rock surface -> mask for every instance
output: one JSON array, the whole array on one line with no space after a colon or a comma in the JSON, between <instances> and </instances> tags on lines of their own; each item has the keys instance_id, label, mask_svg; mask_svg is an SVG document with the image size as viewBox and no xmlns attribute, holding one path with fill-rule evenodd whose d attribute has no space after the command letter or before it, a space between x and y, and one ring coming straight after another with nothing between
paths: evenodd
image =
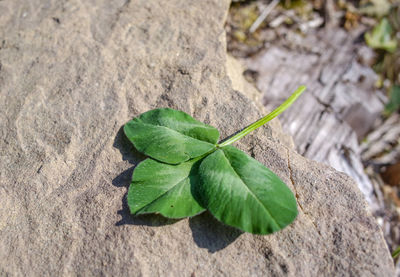
<instances>
[{"instance_id":1,"label":"rock surface","mask_svg":"<svg viewBox=\"0 0 400 277\"><path fill-rule=\"evenodd\" d=\"M218 127L224 137L262 116L256 106L240 92L234 90L226 68L227 60L223 27L229 5L228 1L147 1L99 0L95 1L8 0L0 2L0 137L0 200L0 275L21 276L98 275L121 276L276 276L325 276L330 275L353 276L394 276L393 264L379 228L367 210L365 201L353 180L331 168L303 158L293 150L276 122L243 139L238 146L275 171L295 193L299 204L299 215L294 224L272 236L256 236L242 233L219 223L207 213L186 220L172 221L156 216L131 217L124 200L133 168L143 157L136 153L122 133L121 128L129 119L149 109L166 106L183 110L198 119Z\"/></svg>"}]
</instances>

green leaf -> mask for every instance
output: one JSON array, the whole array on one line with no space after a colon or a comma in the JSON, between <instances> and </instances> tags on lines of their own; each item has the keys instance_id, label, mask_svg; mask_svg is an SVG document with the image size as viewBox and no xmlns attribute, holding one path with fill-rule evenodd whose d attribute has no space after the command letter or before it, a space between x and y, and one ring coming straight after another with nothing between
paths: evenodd
<instances>
[{"instance_id":1,"label":"green leaf","mask_svg":"<svg viewBox=\"0 0 400 277\"><path fill-rule=\"evenodd\" d=\"M168 218L180 218L197 215L204 210L193 197L191 191L191 186L194 185L198 178L197 169L199 159L195 159L176 165L161 163L152 159L146 159L135 168L132 178L132 182L129 189L127 200L132 214L159 213Z\"/></svg>"},{"instance_id":2,"label":"green leaf","mask_svg":"<svg viewBox=\"0 0 400 277\"><path fill-rule=\"evenodd\" d=\"M400 254L400 247L398 247L392 254L393 259L397 258Z\"/></svg>"},{"instance_id":3,"label":"green leaf","mask_svg":"<svg viewBox=\"0 0 400 277\"><path fill-rule=\"evenodd\" d=\"M181 163L202 155L216 148L216 144L219 138L219 133L217 129L213 127L196 120L186 113L168 108L162 108L149 111L144 113L125 124L124 129L125 134L139 151L153 158L166 163L175 164Z\"/></svg>"},{"instance_id":4,"label":"green leaf","mask_svg":"<svg viewBox=\"0 0 400 277\"><path fill-rule=\"evenodd\" d=\"M293 194L283 181L270 170L259 162L232 146L228 146L219 149L205 158L201 163L199 169L200 183L194 190L196 199L218 219L228 225L236 227L244 231L256 234L267 234L275 232L283 228L292 222L297 217L297 207L295 198Z\"/></svg>"},{"instance_id":5,"label":"green leaf","mask_svg":"<svg viewBox=\"0 0 400 277\"><path fill-rule=\"evenodd\" d=\"M390 99L386 106L385 107L385 114L388 115L389 115L396 111L400 109L400 86L394 85L391 90L390 95Z\"/></svg>"},{"instance_id":6,"label":"green leaf","mask_svg":"<svg viewBox=\"0 0 400 277\"><path fill-rule=\"evenodd\" d=\"M167 108L153 110L145 113L127 123L124 127L124 132L138 150L151 157L138 165L134 171L127 198L129 207L132 214L159 213L168 218L182 218L195 215L207 209L217 218L227 224L255 234L268 234L282 229L294 220L297 215L296 200L288 187L271 171L260 163L233 147L228 145L235 142L280 114L292 104L305 90L305 86L300 86L292 95L276 109L270 113L221 143L217 145L219 133L215 128L200 122L183 112Z\"/></svg>"},{"instance_id":7,"label":"green leaf","mask_svg":"<svg viewBox=\"0 0 400 277\"><path fill-rule=\"evenodd\" d=\"M396 50L397 46L397 42L395 39L391 39L392 30L389 22L386 18L382 18L382 19L379 24L374 27L372 31L365 34L365 39L368 46L375 49L380 49L385 50L392 53Z\"/></svg>"}]
</instances>

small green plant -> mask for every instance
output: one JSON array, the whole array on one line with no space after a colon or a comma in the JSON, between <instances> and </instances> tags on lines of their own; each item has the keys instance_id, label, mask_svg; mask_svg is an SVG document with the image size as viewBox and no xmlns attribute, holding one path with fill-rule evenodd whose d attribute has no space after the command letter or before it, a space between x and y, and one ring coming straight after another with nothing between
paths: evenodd
<instances>
[{"instance_id":1,"label":"small green plant","mask_svg":"<svg viewBox=\"0 0 400 277\"><path fill-rule=\"evenodd\" d=\"M392 39L392 32L393 32L390 24L387 18L382 18L379 24L375 26L371 32L367 32L365 35L365 39L368 46L375 49L380 49L385 50L391 53L392 53L396 50L397 46L397 41L394 39Z\"/></svg>"},{"instance_id":2,"label":"small green plant","mask_svg":"<svg viewBox=\"0 0 400 277\"><path fill-rule=\"evenodd\" d=\"M158 213L169 218L182 218L196 215L207 209L219 220L226 224L254 234L268 234L280 230L292 222L297 217L297 207L294 195L282 180L269 169L259 162L238 149L230 145L277 116L290 106L306 88L302 85L278 108L233 136L219 143L219 131L215 128L198 121L184 112L166 108L157 109L146 112L128 122L124 127L124 132L136 149L150 157L139 164L134 170L127 198L129 207L132 214Z\"/></svg>"},{"instance_id":3,"label":"small green plant","mask_svg":"<svg viewBox=\"0 0 400 277\"><path fill-rule=\"evenodd\" d=\"M400 109L400 86L396 85L394 85L391 89L389 96L389 101L385 107L384 113L385 115L389 115L396 111Z\"/></svg>"},{"instance_id":4,"label":"small green plant","mask_svg":"<svg viewBox=\"0 0 400 277\"><path fill-rule=\"evenodd\" d=\"M392 254L393 259L397 258L400 254L400 245Z\"/></svg>"}]
</instances>

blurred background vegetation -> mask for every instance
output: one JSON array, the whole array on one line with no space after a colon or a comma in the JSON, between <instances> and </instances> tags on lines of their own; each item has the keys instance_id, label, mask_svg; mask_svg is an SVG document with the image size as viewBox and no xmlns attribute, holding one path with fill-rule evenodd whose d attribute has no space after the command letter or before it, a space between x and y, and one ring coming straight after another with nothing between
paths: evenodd
<instances>
[{"instance_id":1,"label":"blurred background vegetation","mask_svg":"<svg viewBox=\"0 0 400 277\"><path fill-rule=\"evenodd\" d=\"M372 54L365 58L369 67L373 69L378 77L371 89L384 94L381 98L384 103L379 117L366 134L360 141L362 152L360 156L365 172L369 177L374 186L376 197L382 199L380 212L375 213L378 222L381 226L390 250L394 251L400 244L400 91L400 0L363 0L359 1L343 0L336 1L330 0L315 0L311 1L299 0L246 0L232 2L226 26L228 52L242 62L255 57L261 52L277 43L279 36L286 36L291 32L301 37L315 30L329 27L340 29L350 33L357 29L362 31L354 47L370 47ZM245 70L244 74L247 80L256 84L259 73L253 70ZM400 262L397 257L396 261L398 274L400 277Z\"/></svg>"},{"instance_id":2,"label":"blurred background vegetation","mask_svg":"<svg viewBox=\"0 0 400 277\"><path fill-rule=\"evenodd\" d=\"M341 10L340 27L350 30L362 24L369 26L370 30L364 34L365 43L376 51L376 57L371 65L381 78L375 85L380 88L384 87L389 99L384 112L386 116L400 110L400 50L399 46L400 42L400 1L380 0L348 1L340 0L331 2L329 8ZM228 48L234 56L244 57L253 54L263 47L265 41L260 35L260 30L270 27L274 28L282 24L296 28L298 32L302 32L308 26L314 26L323 27L326 10L329 1L321 0L308 1L304 0L260 1L243 0L241 1L233 1L230 11L230 16L228 32L229 38ZM261 22L256 30L250 30L255 21L262 15L258 5L259 1L273 4L273 8L280 8L286 10L285 16L276 18L267 25L266 21Z\"/></svg>"}]
</instances>

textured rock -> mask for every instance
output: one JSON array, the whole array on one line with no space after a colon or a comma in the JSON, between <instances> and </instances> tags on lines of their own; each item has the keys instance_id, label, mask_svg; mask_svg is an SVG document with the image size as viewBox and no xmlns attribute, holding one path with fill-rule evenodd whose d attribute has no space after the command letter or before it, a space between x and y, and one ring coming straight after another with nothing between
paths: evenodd
<instances>
[{"instance_id":1,"label":"textured rock","mask_svg":"<svg viewBox=\"0 0 400 277\"><path fill-rule=\"evenodd\" d=\"M218 127L224 137L262 116L256 106L240 92L233 90L226 68L227 61L223 27L229 3L221 1L92 1L8 0L0 2L0 63L1 156L0 173L0 275L20 276L95 275L126 276L219 276L254 276L276 275L303 276L347 275L360 276L392 276L393 264L379 228L367 210L362 195L351 179L329 167L304 159L287 146L287 139L282 137L277 122L259 130L244 139L238 146L275 171L296 194L300 213L294 224L272 236L256 236L242 233L219 223L207 213L186 220L170 221L154 215L130 217L124 198L133 168L143 157L135 152L121 132L121 126L132 117L152 108L166 106L183 110L198 119Z\"/></svg>"}]
</instances>

